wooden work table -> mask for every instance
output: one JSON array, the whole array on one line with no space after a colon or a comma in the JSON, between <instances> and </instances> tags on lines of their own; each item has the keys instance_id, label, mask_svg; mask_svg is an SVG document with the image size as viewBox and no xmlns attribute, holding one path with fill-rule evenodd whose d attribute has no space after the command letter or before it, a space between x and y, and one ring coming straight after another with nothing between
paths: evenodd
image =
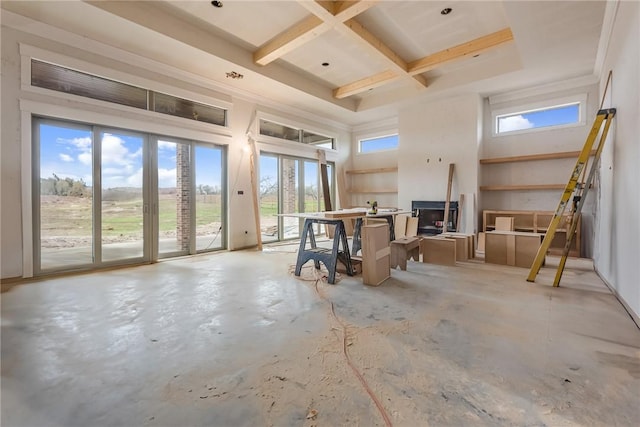
<instances>
[{"instance_id":1,"label":"wooden work table","mask_svg":"<svg viewBox=\"0 0 640 427\"><path fill-rule=\"evenodd\" d=\"M393 240L394 230L393 219L396 215L410 213L406 211L379 209L377 214L368 214L365 207L345 210L323 212L279 214L278 216L297 217L305 220L303 227L295 270L295 275L299 277L303 265L310 260L314 261L316 269L320 268L320 262L324 263L329 273L328 283L335 284L336 269L338 260L343 263L349 276L353 276L353 267L345 228L343 220L348 219L356 219L353 241L353 254L361 249L360 232L363 218L382 218L388 220L391 240ZM314 224L323 224L335 226L332 249L317 247L314 231ZM309 239L309 247L306 246Z\"/></svg>"}]
</instances>

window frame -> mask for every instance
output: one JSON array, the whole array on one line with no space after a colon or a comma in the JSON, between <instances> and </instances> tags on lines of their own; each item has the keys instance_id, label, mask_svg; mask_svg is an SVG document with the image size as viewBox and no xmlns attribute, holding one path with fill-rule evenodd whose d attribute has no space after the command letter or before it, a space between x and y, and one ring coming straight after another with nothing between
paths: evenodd
<instances>
[{"instance_id":1,"label":"window frame","mask_svg":"<svg viewBox=\"0 0 640 427\"><path fill-rule=\"evenodd\" d=\"M388 132L384 132L379 134L375 134L362 136L357 139L357 154L369 154L385 152L393 151L397 151L399 148L399 131L390 131ZM397 137L397 145L394 147L384 149L380 149L369 151L362 151L362 142L390 137L395 136Z\"/></svg>"},{"instance_id":2,"label":"window frame","mask_svg":"<svg viewBox=\"0 0 640 427\"><path fill-rule=\"evenodd\" d=\"M512 107L497 109L491 112L492 137L500 137L555 130L584 126L586 121L587 94L581 94L566 97L550 99L533 103L519 104ZM498 132L498 122L499 118L507 116L514 116L533 112L549 110L578 104L578 121L572 123L538 127L502 132Z\"/></svg>"}]
</instances>

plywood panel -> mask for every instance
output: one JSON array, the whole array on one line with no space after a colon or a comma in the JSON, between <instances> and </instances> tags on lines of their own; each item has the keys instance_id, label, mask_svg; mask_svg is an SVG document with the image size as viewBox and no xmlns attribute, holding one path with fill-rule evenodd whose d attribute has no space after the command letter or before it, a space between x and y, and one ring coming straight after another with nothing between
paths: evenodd
<instances>
[{"instance_id":1,"label":"plywood panel","mask_svg":"<svg viewBox=\"0 0 640 427\"><path fill-rule=\"evenodd\" d=\"M413 237L417 236L418 228L418 224L419 218L417 217L410 217L407 219L406 232L406 236L409 237Z\"/></svg>"},{"instance_id":2,"label":"plywood panel","mask_svg":"<svg viewBox=\"0 0 640 427\"><path fill-rule=\"evenodd\" d=\"M495 230L504 231L514 231L514 217L496 217L495 222Z\"/></svg>"},{"instance_id":3,"label":"plywood panel","mask_svg":"<svg viewBox=\"0 0 640 427\"><path fill-rule=\"evenodd\" d=\"M395 218L394 226L394 230L395 238L398 239L402 238L406 236L407 221L408 217L407 215L397 215Z\"/></svg>"},{"instance_id":4,"label":"plywood panel","mask_svg":"<svg viewBox=\"0 0 640 427\"><path fill-rule=\"evenodd\" d=\"M428 263L455 266L456 258L456 241L457 240L439 237L424 237L420 243L420 248L424 263Z\"/></svg>"},{"instance_id":5,"label":"plywood panel","mask_svg":"<svg viewBox=\"0 0 640 427\"><path fill-rule=\"evenodd\" d=\"M362 227L362 269L363 283L367 285L375 286L379 285L390 276L390 262L389 231L388 224L378 224L366 225Z\"/></svg>"}]
</instances>

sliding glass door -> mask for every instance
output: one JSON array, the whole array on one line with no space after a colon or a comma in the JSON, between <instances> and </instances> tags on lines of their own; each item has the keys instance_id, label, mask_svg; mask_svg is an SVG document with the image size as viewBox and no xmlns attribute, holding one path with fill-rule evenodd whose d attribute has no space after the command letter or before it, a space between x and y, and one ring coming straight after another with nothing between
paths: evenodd
<instances>
[{"instance_id":1,"label":"sliding glass door","mask_svg":"<svg viewBox=\"0 0 640 427\"><path fill-rule=\"evenodd\" d=\"M106 263L125 260L144 260L149 258L145 251L145 235L149 202L144 187L145 170L144 166L146 141L144 135L119 131L99 130L100 156L95 160L99 162L101 194L99 218L101 243L99 260Z\"/></svg>"},{"instance_id":2,"label":"sliding glass door","mask_svg":"<svg viewBox=\"0 0 640 427\"><path fill-rule=\"evenodd\" d=\"M34 274L151 261L164 257L190 254L223 248L225 239L225 151L223 147L150 135L142 133L38 118L34 118L34 181L33 193L34 239Z\"/></svg>"},{"instance_id":3,"label":"sliding glass door","mask_svg":"<svg viewBox=\"0 0 640 427\"><path fill-rule=\"evenodd\" d=\"M34 223L39 226L34 240L35 264L44 270L57 268L61 269L79 265L88 265L93 263L93 217L93 140L91 127L75 124L40 121L34 128L34 140L39 142L34 145L34 157L39 165L37 185L34 192Z\"/></svg>"},{"instance_id":4,"label":"sliding glass door","mask_svg":"<svg viewBox=\"0 0 640 427\"><path fill-rule=\"evenodd\" d=\"M263 242L268 242L299 238L303 221L299 217L277 216L277 214L294 214L306 212L316 212L324 210L324 203L318 161L281 155L269 154L260 155L260 175L259 179L260 191L260 212L262 235ZM332 168L328 167L329 182L333 183ZM319 233L324 229L318 229Z\"/></svg>"}]
</instances>

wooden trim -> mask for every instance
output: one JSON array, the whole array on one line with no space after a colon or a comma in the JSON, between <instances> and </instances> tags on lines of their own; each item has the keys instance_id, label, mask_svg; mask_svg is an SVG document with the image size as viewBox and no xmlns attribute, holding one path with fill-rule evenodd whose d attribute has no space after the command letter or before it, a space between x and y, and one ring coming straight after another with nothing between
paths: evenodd
<instances>
[{"instance_id":1,"label":"wooden trim","mask_svg":"<svg viewBox=\"0 0 640 427\"><path fill-rule=\"evenodd\" d=\"M514 156L508 157L492 158L480 159L480 164L493 164L515 162L528 161L545 160L569 158L575 158L577 159L581 152L579 151L569 151L567 152L547 153L528 155ZM592 149L591 156L595 155L596 151Z\"/></svg>"},{"instance_id":2,"label":"wooden trim","mask_svg":"<svg viewBox=\"0 0 640 427\"><path fill-rule=\"evenodd\" d=\"M330 29L330 26L324 24L323 20L313 15L311 15L279 34L259 48L253 55L254 63L264 66L288 53L302 45L319 36Z\"/></svg>"},{"instance_id":3,"label":"wooden trim","mask_svg":"<svg viewBox=\"0 0 640 427\"><path fill-rule=\"evenodd\" d=\"M385 168L376 168L368 169L348 170L344 172L347 174L363 174L378 173L397 172L398 168L396 167L387 167Z\"/></svg>"},{"instance_id":4,"label":"wooden trim","mask_svg":"<svg viewBox=\"0 0 640 427\"><path fill-rule=\"evenodd\" d=\"M480 186L480 191L505 191L528 190L549 190L564 189L566 186L566 184L539 184L535 185L494 185Z\"/></svg>"},{"instance_id":5,"label":"wooden trim","mask_svg":"<svg viewBox=\"0 0 640 427\"><path fill-rule=\"evenodd\" d=\"M513 41L513 35L510 28L506 28L501 30L475 39L459 45L446 49L409 63L408 68L408 72L412 75L426 72L444 64L463 58L467 56L476 54L509 42Z\"/></svg>"},{"instance_id":6,"label":"wooden trim","mask_svg":"<svg viewBox=\"0 0 640 427\"><path fill-rule=\"evenodd\" d=\"M334 89L333 96L337 99L342 99L352 95L360 93L373 88L378 87L397 79L400 77L397 73L391 70L387 70L380 73L362 79Z\"/></svg>"}]
</instances>

